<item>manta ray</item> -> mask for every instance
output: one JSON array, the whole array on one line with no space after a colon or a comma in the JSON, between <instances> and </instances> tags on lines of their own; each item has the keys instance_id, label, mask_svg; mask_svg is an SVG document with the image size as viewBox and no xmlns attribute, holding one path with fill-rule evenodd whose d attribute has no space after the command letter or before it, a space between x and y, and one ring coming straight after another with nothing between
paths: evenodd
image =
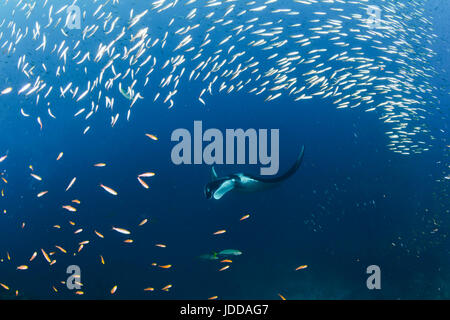
<instances>
[{"instance_id":1,"label":"manta ray","mask_svg":"<svg viewBox=\"0 0 450 320\"><path fill-rule=\"evenodd\" d=\"M300 166L303 159L304 151L304 146L302 146L301 150L293 166L286 172L284 174L277 177L270 178L260 177L244 173L233 174L223 177L218 177L213 165L211 168L211 180L205 187L204 192L207 199L212 199L219 200L227 193L233 190L236 190L242 192L254 192L271 188L276 186L294 174Z\"/></svg>"}]
</instances>

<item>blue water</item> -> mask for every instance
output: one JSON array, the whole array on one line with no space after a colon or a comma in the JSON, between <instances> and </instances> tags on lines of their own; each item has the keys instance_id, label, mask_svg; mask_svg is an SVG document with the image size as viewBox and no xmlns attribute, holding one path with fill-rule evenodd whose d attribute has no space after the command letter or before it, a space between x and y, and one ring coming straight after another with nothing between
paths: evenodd
<instances>
[{"instance_id":1,"label":"blue water","mask_svg":"<svg viewBox=\"0 0 450 320\"><path fill-rule=\"evenodd\" d=\"M359 108L338 110L329 100L304 100L297 102L285 95L267 104L265 97L247 94L245 90L231 94L207 95L207 106L198 103L199 83L180 83L175 106L169 109L159 101L153 104L156 84L139 91L146 98L134 106L130 122L124 121L129 102L116 90L113 114L102 105L88 123L91 128L86 135L81 134L87 125L83 115L77 118L72 117L82 107L90 108L89 100L77 104L71 98L58 100L59 92L50 103L57 119L48 117L45 102L35 107L35 95L28 99L14 95L0 98L0 156L8 152L8 158L0 166L8 183L0 186L6 192L0 204L0 240L0 281L12 289L0 291L0 298L50 299L205 299L217 295L221 299L279 299L278 292L288 299L438 299L450 297L450 274L448 229L449 217L448 180L442 179L448 172L448 67L448 2L430 1L425 12L433 18L438 38L433 48L438 55L431 60L440 74L431 83L440 89L436 93L440 103L431 106L425 122L435 137L431 150L421 154L405 156L387 150L386 126L375 113L365 113ZM253 194L230 193L218 201L204 199L203 189L210 176L208 165L174 165L170 157L172 146L170 135L176 128L186 128L192 132L194 120L202 120L204 129L217 128L224 132L228 128L276 128L280 130L280 174L292 166L301 146L305 146L304 161L296 174L275 189ZM9 85L20 86L25 80L16 81L18 52L10 56L5 53L0 58L2 76L0 89ZM231 258L233 262L228 270L218 272L224 263L199 259L200 255L230 248L239 249L244 254ZM60 282L67 279L66 269L70 265L80 266L84 296L77 296ZM381 267L381 290L368 290L366 269L370 264ZM241 171L259 174L259 165L218 165L219 176ZM136 178L139 173L154 171L156 176L146 180L151 188L143 189ZM67 70L73 80L85 84L88 80L81 70ZM29 62L43 58L32 45L21 54L27 54ZM74 199L82 201L74 214L61 208ZM54 253L55 264L50 267L41 254L41 248ZM110 186L118 192L117 197L107 194L98 184ZM126 236L110 230L115 225L133 232ZM118 123L111 129L110 118L117 112L121 113ZM30 164L43 181L37 181L30 176ZM153 266L153 262L173 265L169 270ZM34 115L26 119L19 113L20 107ZM85 240L91 241L77 254L78 243ZM64 190L73 177L78 178L68 193ZM130 1L139 13L145 5ZM149 140L144 133L156 134L158 141ZM38 114L45 125L41 131L36 120ZM17 271L16 266L28 264L29 270ZM93 163L107 163L106 168L94 168ZM42 199L35 196L43 190L50 190ZM64 247L69 253L61 254L54 245ZM305 270L293 271L303 263L309 266ZM219 229L227 229L224 235L212 235ZM39 254L33 262L28 261L35 250ZM100 231L106 237L100 240L93 231ZM160 290L169 283L173 286L168 292ZM150 221L143 226L137 226L145 217ZM134 240L133 244L122 243L127 237ZM111 296L110 291L115 284L118 292ZM239 221L244 214L250 214L250 219ZM146 287L156 288L154 292L143 292ZM64 152L63 159L56 161L59 152ZM58 42L65 38L55 31ZM159 243L167 244L167 248L155 247ZM79 227L84 229L80 234L73 234ZM100 264L100 254L107 264ZM162 50L156 56L165 57Z\"/></svg>"}]
</instances>

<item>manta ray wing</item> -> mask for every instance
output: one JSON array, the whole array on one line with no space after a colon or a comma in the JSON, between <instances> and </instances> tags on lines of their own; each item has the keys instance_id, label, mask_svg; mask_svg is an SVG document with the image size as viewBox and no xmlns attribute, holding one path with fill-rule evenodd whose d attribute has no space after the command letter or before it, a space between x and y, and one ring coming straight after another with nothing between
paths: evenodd
<instances>
[{"instance_id":1,"label":"manta ray wing","mask_svg":"<svg viewBox=\"0 0 450 320\"><path fill-rule=\"evenodd\" d=\"M217 180L218 178L218 176L215 170L214 166L212 166L211 169L211 181Z\"/></svg>"},{"instance_id":2,"label":"manta ray wing","mask_svg":"<svg viewBox=\"0 0 450 320\"><path fill-rule=\"evenodd\" d=\"M225 180L220 186L214 193L213 197L215 198L213 199L219 200L224 195L230 191L234 189L235 184L233 180Z\"/></svg>"}]
</instances>

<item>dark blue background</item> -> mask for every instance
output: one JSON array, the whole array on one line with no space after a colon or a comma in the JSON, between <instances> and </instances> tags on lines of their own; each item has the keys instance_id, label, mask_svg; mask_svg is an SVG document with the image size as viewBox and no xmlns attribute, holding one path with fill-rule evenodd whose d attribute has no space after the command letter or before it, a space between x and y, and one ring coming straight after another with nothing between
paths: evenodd
<instances>
[{"instance_id":1,"label":"dark blue background","mask_svg":"<svg viewBox=\"0 0 450 320\"><path fill-rule=\"evenodd\" d=\"M131 122L124 122L124 111L114 129L109 126L110 112L101 109L90 122L91 130L85 135L81 135L87 123L72 116L80 108L70 101L60 107L56 120L43 116L44 130L40 131L35 117L23 118L14 100L0 100L0 157L9 149L8 158L0 165L9 183L1 185L6 195L0 201L0 208L8 212L0 216L0 281L20 291L20 297L40 299L77 297L59 282L66 280L65 268L72 263L81 266L84 298L203 299L217 295L222 299L278 299L278 292L290 299L449 298L448 228L448 185L435 181L443 177L446 163L448 86L448 51L448 2L432 0L427 13L436 16L436 31L439 37L435 49L439 53L433 62L443 75L433 80L440 89L441 112L432 111L427 120L437 139L429 153L401 157L387 150L386 126L374 114L355 109L336 110L335 105L326 100L292 102L287 96L266 104L263 97L239 93L208 96L206 108L189 94L196 88L186 83L180 84L176 107L170 110L149 98L134 107ZM275 190L247 195L229 194L219 201L207 201L202 191L210 176L207 165L175 166L170 160L170 134L177 128L193 129L193 120L203 120L203 128L280 128L280 173L290 167L302 144L306 147L304 162L296 175ZM223 263L198 259L200 255L229 248L238 249L244 253L234 259L230 269L218 272ZM373 264L380 265L382 273L382 290L374 292L366 289L366 267ZM0 62L5 75L13 79L17 60L2 56ZM220 175L237 170L259 173L259 166L217 166ZM113 225L132 230L133 245L122 243L127 237L111 230ZM156 176L146 180L150 187L147 191L138 184L137 174L154 171ZM40 252L40 248L55 252L56 264L49 267ZM81 200L77 213L69 213L60 207L74 199ZM113 188L120 194L114 198L99 187L100 182ZM30 177L29 164L44 179L41 183ZM92 241L78 255L73 255L82 240ZM166 270L151 266L152 262L174 265ZM115 108L129 103L118 93ZM73 176L78 178L71 191L64 191ZM64 256L53 246L60 245L70 252ZM15 271L21 263L31 266L28 271ZM45 189L51 192L38 200L35 194ZM119 291L112 297L108 291L117 283ZM228 232L217 237L211 234L221 228ZM154 133L160 140L150 140L144 133ZM107 162L107 168L92 167L97 162ZM28 259L35 250L39 256L29 264ZM169 292L160 291L167 283L174 286ZM21 104L32 110L34 99ZM144 217L150 221L142 227L136 227ZM297 266L307 264L307 270L294 271ZM105 240L95 236L94 229L104 234ZM155 287L155 292L143 292L145 287ZM56 163L56 156L63 151L64 157ZM72 234L78 228L85 229L80 235ZM154 247L156 243L165 243L167 248ZM100 264L99 254L105 258L106 265ZM238 221L245 214L251 215L248 220ZM6 252L10 253L12 260L6 261ZM58 287L59 293L53 293L52 286ZM60 223L62 230L51 227ZM77 222L72 227L67 220Z\"/></svg>"}]
</instances>

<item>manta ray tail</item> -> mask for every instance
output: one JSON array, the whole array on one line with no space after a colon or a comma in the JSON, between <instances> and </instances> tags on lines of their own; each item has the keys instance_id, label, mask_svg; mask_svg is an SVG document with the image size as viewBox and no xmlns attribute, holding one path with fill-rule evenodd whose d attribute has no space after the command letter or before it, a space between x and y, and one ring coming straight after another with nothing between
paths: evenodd
<instances>
[{"instance_id":1,"label":"manta ray tail","mask_svg":"<svg viewBox=\"0 0 450 320\"><path fill-rule=\"evenodd\" d=\"M288 178L294 174L297 171L301 164L303 159L304 153L304 147L303 145L298 156L294 164L289 170L279 177L271 178L253 177L253 178L262 182L273 183L281 182L282 181Z\"/></svg>"}]
</instances>

